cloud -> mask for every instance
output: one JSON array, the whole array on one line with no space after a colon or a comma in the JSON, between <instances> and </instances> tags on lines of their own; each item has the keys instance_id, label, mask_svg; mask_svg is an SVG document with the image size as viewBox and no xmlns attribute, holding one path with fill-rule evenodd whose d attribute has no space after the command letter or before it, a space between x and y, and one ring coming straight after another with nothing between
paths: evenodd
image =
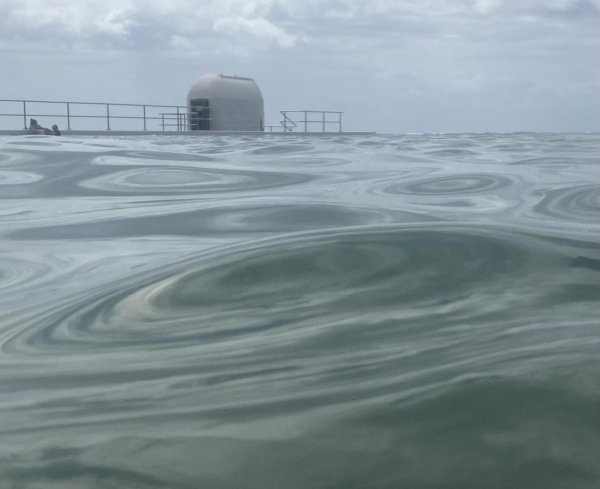
<instances>
[{"instance_id":1,"label":"cloud","mask_svg":"<svg viewBox=\"0 0 600 489\"><path fill-rule=\"evenodd\" d=\"M160 0L88 0L84 1L62 0L26 0L14 1L0 0L0 39L25 39L31 41L68 43L73 45L83 43L103 49L108 45L118 49L165 49L174 44L179 50L185 45L194 46L192 39L202 37L211 38L217 33L227 36L233 33L238 36L238 41L243 42L246 37L261 41L265 44L288 48L295 44L296 37L263 16L269 12L273 4L271 0L244 1L240 0L208 0L201 2L186 0L175 2ZM164 41L169 39L177 39L175 44Z\"/></svg>"},{"instance_id":2,"label":"cloud","mask_svg":"<svg viewBox=\"0 0 600 489\"><path fill-rule=\"evenodd\" d=\"M274 47L286 49L293 48L304 36L305 31L311 31L314 37L327 37L335 26L361 26L366 29L375 28L381 24L395 24L396 28L410 26L414 27L430 25L452 27L447 22L452 22L459 26L474 20L482 25L500 21L511 22L519 16L540 21L567 22L574 17L598 13L599 0L442 0L180 0L176 2L167 0L0 0L0 38L24 39L75 44L85 42L103 49L109 44L117 48L130 49L169 48L168 40L173 38L193 40L202 37L212 38L216 34L229 38L236 35L239 42L254 41L257 48ZM142 32L151 29L152 34ZM177 43L179 49L185 43Z\"/></svg>"},{"instance_id":3,"label":"cloud","mask_svg":"<svg viewBox=\"0 0 600 489\"><path fill-rule=\"evenodd\" d=\"M248 19L240 16L221 18L216 20L213 27L215 32L230 34L245 33L250 35L258 39L273 40L280 46L286 48L294 47L297 37L286 32L281 28L275 25L269 21L263 18Z\"/></svg>"},{"instance_id":4,"label":"cloud","mask_svg":"<svg viewBox=\"0 0 600 489\"><path fill-rule=\"evenodd\" d=\"M180 92L186 92L188 80L208 72L227 72L245 74L271 82L268 99L282 109L293 92L295 104L343 111L347 102L355 114L379 113L377 120L412 130L440 130L461 120L464 127L484 113L503 114L507 127L519 124L524 117L535 121L535 111L545 108L539 124L549 128L554 107L565 127L580 116L586 121L597 120L598 96L599 0L151 0L0 0L0 61L18 75L0 81L3 94L9 86L18 98L24 89L17 77L36 79L39 70L55 75L69 92L78 88L67 84L74 75L87 84L82 64L107 74L95 87L105 86L107 98L113 85L122 98L137 97L141 86L171 86L181 80ZM148 92L146 100L158 99L171 92L157 88L157 92ZM52 63L61 57L66 59L61 72ZM69 77L63 76L65 66L73 68ZM130 95L123 86L132 86ZM169 63L171 71L162 68Z\"/></svg>"}]
</instances>

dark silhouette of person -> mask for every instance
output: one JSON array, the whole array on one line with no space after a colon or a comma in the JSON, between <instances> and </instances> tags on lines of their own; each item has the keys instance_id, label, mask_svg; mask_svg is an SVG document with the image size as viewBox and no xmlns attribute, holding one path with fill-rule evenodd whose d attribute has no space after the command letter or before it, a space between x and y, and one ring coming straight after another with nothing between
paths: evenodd
<instances>
[{"instance_id":1,"label":"dark silhouette of person","mask_svg":"<svg viewBox=\"0 0 600 489\"><path fill-rule=\"evenodd\" d=\"M35 119L31 118L30 120L29 133L34 134L38 134L53 135L54 133L51 129L45 128L39 125L37 121Z\"/></svg>"}]
</instances>

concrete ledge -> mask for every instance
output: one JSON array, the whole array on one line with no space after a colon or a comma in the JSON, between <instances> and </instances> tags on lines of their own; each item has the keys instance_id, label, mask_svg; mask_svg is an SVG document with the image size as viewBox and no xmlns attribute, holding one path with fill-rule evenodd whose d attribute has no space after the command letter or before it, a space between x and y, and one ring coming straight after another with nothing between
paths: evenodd
<instances>
[{"instance_id":1,"label":"concrete ledge","mask_svg":"<svg viewBox=\"0 0 600 489\"><path fill-rule=\"evenodd\" d=\"M104 136L108 137L121 136L224 136L266 136L283 137L306 136L344 136L367 135L373 135L377 133L373 132L278 132L256 131L125 131L113 130L109 131L105 130L98 131L86 130L61 130L63 136ZM31 135L27 130L0 130L0 135L11 136L17 136L28 135L33 137L42 135Z\"/></svg>"}]
</instances>

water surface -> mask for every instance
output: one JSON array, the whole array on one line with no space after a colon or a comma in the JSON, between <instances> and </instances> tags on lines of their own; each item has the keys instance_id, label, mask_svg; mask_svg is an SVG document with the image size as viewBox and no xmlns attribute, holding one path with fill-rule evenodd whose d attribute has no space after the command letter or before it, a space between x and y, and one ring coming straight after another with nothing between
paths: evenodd
<instances>
[{"instance_id":1,"label":"water surface","mask_svg":"<svg viewBox=\"0 0 600 489\"><path fill-rule=\"evenodd\" d=\"M0 486L11 488L364 488L544 488L596 488L598 483L599 435L598 323L600 290L598 134L498 134L299 137L0 137Z\"/></svg>"}]
</instances>

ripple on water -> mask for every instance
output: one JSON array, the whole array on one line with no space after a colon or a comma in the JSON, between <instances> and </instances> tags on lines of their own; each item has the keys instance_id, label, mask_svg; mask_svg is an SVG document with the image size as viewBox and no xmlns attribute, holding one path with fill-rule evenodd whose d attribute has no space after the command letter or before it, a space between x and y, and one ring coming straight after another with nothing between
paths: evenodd
<instances>
[{"instance_id":1,"label":"ripple on water","mask_svg":"<svg viewBox=\"0 0 600 489\"><path fill-rule=\"evenodd\" d=\"M133 165L138 164L146 166L153 165L163 167L170 164L179 165L184 163L198 164L204 162L214 162L219 161L217 158L184 151L180 152L172 152L164 151L158 152L154 151L132 150L118 152L118 153L107 156L102 156L95 158L94 163L104 165Z\"/></svg>"},{"instance_id":2,"label":"ripple on water","mask_svg":"<svg viewBox=\"0 0 600 489\"><path fill-rule=\"evenodd\" d=\"M441 177L424 179L391 185L385 188L383 192L395 194L429 195L433 196L440 195L463 194L489 192L503 188L508 187L513 184L513 180L507 177L493 174L467 174L452 175Z\"/></svg>"},{"instance_id":3,"label":"ripple on water","mask_svg":"<svg viewBox=\"0 0 600 489\"><path fill-rule=\"evenodd\" d=\"M536 214L555 218L560 220L571 219L593 222L597 223L600 218L600 185L585 185L565 188L541 191L537 192L538 194L542 193L543 197L541 201L533 207L533 212Z\"/></svg>"},{"instance_id":4,"label":"ripple on water","mask_svg":"<svg viewBox=\"0 0 600 489\"><path fill-rule=\"evenodd\" d=\"M306 152L310 151L314 149L312 145L306 144L273 144L260 148L250 151L254 154L261 155L274 155Z\"/></svg>"},{"instance_id":5,"label":"ripple on water","mask_svg":"<svg viewBox=\"0 0 600 489\"><path fill-rule=\"evenodd\" d=\"M361 349L363 355L377 355L384 340L409 345L417 351L419 338L431 334L441 335L435 348L443 347L443 329L464 326L475 316L481 329L496 316L526 314L534 303L539 309L555 305L564 285L582 270L568 267L571 259L555 252L543 241L519 234L490 229L439 228L411 228L364 233L327 235L276 244L192 263L183 272L135 290L124 290L85 305L49 325L28 328L3 348L17 348L23 340L43 351L82 349L85 343L106 349L148 346L204 348L212 342L235 342L243 338L247 346L261 350L276 348L278 354L289 348L289 354L313 354L324 347L330 352ZM544 291L537 291L539 281L547 282ZM547 302L548 293L553 295L552 304ZM597 288L592 282L581 286Z\"/></svg>"},{"instance_id":6,"label":"ripple on water","mask_svg":"<svg viewBox=\"0 0 600 489\"><path fill-rule=\"evenodd\" d=\"M547 156L543 156L523 159L522 158L508 164L513 165L539 167L554 167L558 166L571 167L576 167L580 165L597 165L599 161L595 158L583 157L578 158L569 156L559 157L551 155Z\"/></svg>"},{"instance_id":7,"label":"ripple on water","mask_svg":"<svg viewBox=\"0 0 600 489\"><path fill-rule=\"evenodd\" d=\"M305 204L272 206L248 204L240 207L215 207L189 212L182 212L171 214L165 212L158 215L119 219L113 218L96 220L91 222L56 226L32 227L11 233L14 238L31 240L44 239L64 239L73 240L95 238L120 238L152 235L157 236L200 236L221 235L231 233L250 235L259 233L292 232L349 226L384 224L394 221L411 222L419 222L425 220L421 214L406 212L389 212L327 204Z\"/></svg>"},{"instance_id":8,"label":"ripple on water","mask_svg":"<svg viewBox=\"0 0 600 489\"><path fill-rule=\"evenodd\" d=\"M29 136L25 136L15 141L9 141L4 144L24 147L58 147L61 145L60 142L54 142L50 141L54 138L54 136L33 135ZM44 139L48 142L43 141Z\"/></svg>"},{"instance_id":9,"label":"ripple on water","mask_svg":"<svg viewBox=\"0 0 600 489\"><path fill-rule=\"evenodd\" d=\"M296 184L310 181L313 177L309 175L276 172L246 171L189 167L151 168L142 167L129 170L114 172L80 182L82 187L98 190L123 193L166 194L182 193L248 191Z\"/></svg>"},{"instance_id":10,"label":"ripple on water","mask_svg":"<svg viewBox=\"0 0 600 489\"><path fill-rule=\"evenodd\" d=\"M330 157L322 157L318 155L310 156L302 155L293 155L291 156L278 158L272 161L267 161L262 164L277 166L287 166L310 167L317 167L340 166L346 165L348 161L342 158Z\"/></svg>"},{"instance_id":11,"label":"ripple on water","mask_svg":"<svg viewBox=\"0 0 600 489\"><path fill-rule=\"evenodd\" d=\"M427 151L425 154L432 156L439 157L450 157L448 158L457 157L472 157L477 155L478 153L474 151L470 150L457 148L458 149L443 149Z\"/></svg>"},{"instance_id":12,"label":"ripple on water","mask_svg":"<svg viewBox=\"0 0 600 489\"><path fill-rule=\"evenodd\" d=\"M56 264L50 262L47 258L43 259L34 255L31 260L19 259L12 258L8 259L0 257L0 294L3 290L6 295L12 291L19 290L21 285L26 285L30 292L38 285L39 280L52 273Z\"/></svg>"},{"instance_id":13,"label":"ripple on water","mask_svg":"<svg viewBox=\"0 0 600 489\"><path fill-rule=\"evenodd\" d=\"M25 184L34 182L42 179L43 177L35 173L18 171L0 170L0 185L6 185Z\"/></svg>"},{"instance_id":14,"label":"ripple on water","mask_svg":"<svg viewBox=\"0 0 600 489\"><path fill-rule=\"evenodd\" d=\"M485 135L339 136L299 139L227 137L47 138L62 147L27 147L27 138L0 138L0 163L11 181L42 174L44 181L2 186L0 276L0 487L173 487L322 489L359 487L400 488L594 488L598 479L598 337L600 253L590 234L598 231L598 189L591 161L597 164L597 136Z\"/></svg>"}]
</instances>

